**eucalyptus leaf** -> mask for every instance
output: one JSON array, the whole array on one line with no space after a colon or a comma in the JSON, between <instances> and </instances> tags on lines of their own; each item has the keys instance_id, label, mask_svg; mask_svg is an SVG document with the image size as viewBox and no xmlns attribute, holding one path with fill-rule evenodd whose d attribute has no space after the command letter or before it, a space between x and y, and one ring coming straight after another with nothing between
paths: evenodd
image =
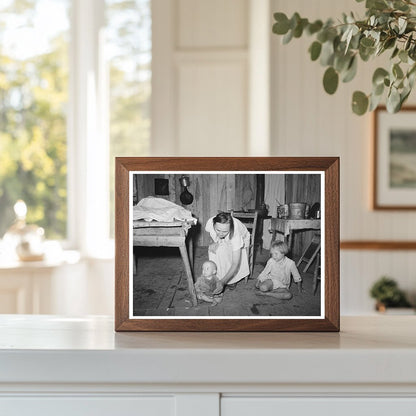
<instances>
[{"instance_id":1,"label":"eucalyptus leaf","mask_svg":"<svg viewBox=\"0 0 416 416\"><path fill-rule=\"evenodd\" d=\"M275 18L276 22L273 26L273 33L281 35L286 34L289 30L290 29L289 20L285 14L283 13L275 13L274 16L274 20Z\"/></svg>"},{"instance_id":2,"label":"eucalyptus leaf","mask_svg":"<svg viewBox=\"0 0 416 416\"><path fill-rule=\"evenodd\" d=\"M408 71L406 75L408 80L410 89L412 89L415 83L416 75L416 64L413 64L413 65Z\"/></svg>"},{"instance_id":3,"label":"eucalyptus leaf","mask_svg":"<svg viewBox=\"0 0 416 416\"><path fill-rule=\"evenodd\" d=\"M320 30L317 35L317 40L322 43L325 43L328 39L328 29L324 28Z\"/></svg>"},{"instance_id":4,"label":"eucalyptus leaf","mask_svg":"<svg viewBox=\"0 0 416 416\"><path fill-rule=\"evenodd\" d=\"M284 45L289 43L292 40L293 36L293 30L290 29L283 37L282 42Z\"/></svg>"},{"instance_id":5,"label":"eucalyptus leaf","mask_svg":"<svg viewBox=\"0 0 416 416\"><path fill-rule=\"evenodd\" d=\"M393 7L398 10L403 11L407 11L409 7L401 0L394 0L393 3Z\"/></svg>"},{"instance_id":6,"label":"eucalyptus leaf","mask_svg":"<svg viewBox=\"0 0 416 416\"><path fill-rule=\"evenodd\" d=\"M394 47L396 43L396 38L392 37L391 38L387 38L383 44L384 49L388 49Z\"/></svg>"},{"instance_id":7,"label":"eucalyptus leaf","mask_svg":"<svg viewBox=\"0 0 416 416\"><path fill-rule=\"evenodd\" d=\"M323 81L323 85L326 92L331 95L335 93L337 89L338 86L339 76L338 74L333 67L328 67L324 74Z\"/></svg>"},{"instance_id":8,"label":"eucalyptus leaf","mask_svg":"<svg viewBox=\"0 0 416 416\"><path fill-rule=\"evenodd\" d=\"M376 85L384 84L384 80L389 74L390 73L383 68L378 68L374 71L372 79L373 86L378 86Z\"/></svg>"},{"instance_id":9,"label":"eucalyptus leaf","mask_svg":"<svg viewBox=\"0 0 416 416\"><path fill-rule=\"evenodd\" d=\"M305 19L299 19L296 26L293 30L293 36L296 38L298 38L302 36L304 28L308 25L308 21Z\"/></svg>"},{"instance_id":10,"label":"eucalyptus leaf","mask_svg":"<svg viewBox=\"0 0 416 416\"><path fill-rule=\"evenodd\" d=\"M340 72L340 73L348 69L351 59L351 51L350 53L346 55L338 53L335 56L333 65L336 71Z\"/></svg>"},{"instance_id":11,"label":"eucalyptus leaf","mask_svg":"<svg viewBox=\"0 0 416 416\"><path fill-rule=\"evenodd\" d=\"M310 25L306 28L306 32L310 35L312 35L318 32L322 29L323 25L323 22L320 20L316 20L315 22L308 24Z\"/></svg>"},{"instance_id":12,"label":"eucalyptus leaf","mask_svg":"<svg viewBox=\"0 0 416 416\"><path fill-rule=\"evenodd\" d=\"M370 37L363 37L360 42L360 46L364 47L365 48L370 48L374 47L375 43L375 40Z\"/></svg>"},{"instance_id":13,"label":"eucalyptus leaf","mask_svg":"<svg viewBox=\"0 0 416 416\"><path fill-rule=\"evenodd\" d=\"M369 100L368 98L363 92L359 91L355 91L353 94L352 101L352 109L354 113L358 115L362 115L365 114L368 108L369 104Z\"/></svg>"},{"instance_id":14,"label":"eucalyptus leaf","mask_svg":"<svg viewBox=\"0 0 416 416\"><path fill-rule=\"evenodd\" d=\"M289 22L289 28L293 30L294 31L299 24L300 24L301 18L299 14L300 13L295 12L292 16Z\"/></svg>"},{"instance_id":15,"label":"eucalyptus leaf","mask_svg":"<svg viewBox=\"0 0 416 416\"><path fill-rule=\"evenodd\" d=\"M392 74L396 77L394 78L399 79L403 78L404 74L399 64L394 64L392 68Z\"/></svg>"},{"instance_id":16,"label":"eucalyptus leaf","mask_svg":"<svg viewBox=\"0 0 416 416\"><path fill-rule=\"evenodd\" d=\"M407 25L407 20L402 16L398 18L398 22L399 34L403 34L405 32Z\"/></svg>"},{"instance_id":17,"label":"eucalyptus leaf","mask_svg":"<svg viewBox=\"0 0 416 416\"><path fill-rule=\"evenodd\" d=\"M381 35L380 32L379 32L375 30L371 30L370 32L370 36L374 39L375 43L375 45L378 45L379 41L380 43L380 39Z\"/></svg>"},{"instance_id":18,"label":"eucalyptus leaf","mask_svg":"<svg viewBox=\"0 0 416 416\"><path fill-rule=\"evenodd\" d=\"M352 28L350 27L348 27L344 32L341 38L341 41L346 42L349 36L351 35L352 38Z\"/></svg>"},{"instance_id":19,"label":"eucalyptus leaf","mask_svg":"<svg viewBox=\"0 0 416 416\"><path fill-rule=\"evenodd\" d=\"M385 0L366 0L366 8L370 9L381 10L386 9L388 6Z\"/></svg>"},{"instance_id":20,"label":"eucalyptus leaf","mask_svg":"<svg viewBox=\"0 0 416 416\"><path fill-rule=\"evenodd\" d=\"M402 90L405 86L404 80L402 80L400 81L395 83L394 85L398 90Z\"/></svg>"},{"instance_id":21,"label":"eucalyptus leaf","mask_svg":"<svg viewBox=\"0 0 416 416\"><path fill-rule=\"evenodd\" d=\"M320 56L320 62L322 66L327 66L332 64L334 60L334 49L333 42L329 41L326 41L322 46L322 48Z\"/></svg>"},{"instance_id":22,"label":"eucalyptus leaf","mask_svg":"<svg viewBox=\"0 0 416 416\"><path fill-rule=\"evenodd\" d=\"M400 108L401 97L399 91L395 88L393 86L390 93L387 98L386 105L388 112L393 113L397 112Z\"/></svg>"},{"instance_id":23,"label":"eucalyptus leaf","mask_svg":"<svg viewBox=\"0 0 416 416\"><path fill-rule=\"evenodd\" d=\"M415 60L416 60L416 45L414 45L410 47L408 51L408 56L409 54L410 59Z\"/></svg>"},{"instance_id":24,"label":"eucalyptus leaf","mask_svg":"<svg viewBox=\"0 0 416 416\"><path fill-rule=\"evenodd\" d=\"M408 76L414 74L416 74L416 64L415 64L408 70L407 74Z\"/></svg>"},{"instance_id":25,"label":"eucalyptus leaf","mask_svg":"<svg viewBox=\"0 0 416 416\"><path fill-rule=\"evenodd\" d=\"M373 56L375 52L375 48L369 48L365 47L360 44L359 49L359 54L361 58L364 62L366 62Z\"/></svg>"},{"instance_id":26,"label":"eucalyptus leaf","mask_svg":"<svg viewBox=\"0 0 416 416\"><path fill-rule=\"evenodd\" d=\"M356 19L355 18L353 13L352 12L348 15L346 15L346 19L347 23L352 24L354 24Z\"/></svg>"},{"instance_id":27,"label":"eucalyptus leaf","mask_svg":"<svg viewBox=\"0 0 416 416\"><path fill-rule=\"evenodd\" d=\"M408 54L406 50L401 50L398 55L399 59L404 63L407 63L408 61Z\"/></svg>"},{"instance_id":28,"label":"eucalyptus leaf","mask_svg":"<svg viewBox=\"0 0 416 416\"><path fill-rule=\"evenodd\" d=\"M309 49L310 54L311 56L311 60L314 61L318 59L322 49L322 45L320 42L316 41L314 41L311 45Z\"/></svg>"},{"instance_id":29,"label":"eucalyptus leaf","mask_svg":"<svg viewBox=\"0 0 416 416\"><path fill-rule=\"evenodd\" d=\"M416 74L414 73L408 75L409 85L410 90L412 90L413 89L416 77Z\"/></svg>"},{"instance_id":30,"label":"eucalyptus leaf","mask_svg":"<svg viewBox=\"0 0 416 416\"><path fill-rule=\"evenodd\" d=\"M391 56L390 59L394 59L398 54L400 50L399 49L398 47L395 47Z\"/></svg>"},{"instance_id":31,"label":"eucalyptus leaf","mask_svg":"<svg viewBox=\"0 0 416 416\"><path fill-rule=\"evenodd\" d=\"M372 111L376 109L381 101L382 95L377 95L371 94L370 96L369 107L368 111Z\"/></svg>"},{"instance_id":32,"label":"eucalyptus leaf","mask_svg":"<svg viewBox=\"0 0 416 416\"><path fill-rule=\"evenodd\" d=\"M400 109L405 101L406 101L410 94L411 90L410 86L401 92L400 97Z\"/></svg>"},{"instance_id":33,"label":"eucalyptus leaf","mask_svg":"<svg viewBox=\"0 0 416 416\"><path fill-rule=\"evenodd\" d=\"M361 32L360 32L353 36L353 37L350 44L350 49L352 49L357 50L359 46L360 40L362 35Z\"/></svg>"},{"instance_id":34,"label":"eucalyptus leaf","mask_svg":"<svg viewBox=\"0 0 416 416\"><path fill-rule=\"evenodd\" d=\"M359 29L356 25L352 25L350 28L349 32L347 36L346 43L345 52L346 54L349 48L350 44L350 43L354 35L357 35L355 34L359 33Z\"/></svg>"},{"instance_id":35,"label":"eucalyptus leaf","mask_svg":"<svg viewBox=\"0 0 416 416\"><path fill-rule=\"evenodd\" d=\"M380 96L383 94L385 87L384 83L374 86L373 87L373 95Z\"/></svg>"},{"instance_id":36,"label":"eucalyptus leaf","mask_svg":"<svg viewBox=\"0 0 416 416\"><path fill-rule=\"evenodd\" d=\"M345 71L343 75L342 80L345 83L350 82L355 76L357 72L357 68L358 66L356 56L354 55L351 59L347 70Z\"/></svg>"}]
</instances>

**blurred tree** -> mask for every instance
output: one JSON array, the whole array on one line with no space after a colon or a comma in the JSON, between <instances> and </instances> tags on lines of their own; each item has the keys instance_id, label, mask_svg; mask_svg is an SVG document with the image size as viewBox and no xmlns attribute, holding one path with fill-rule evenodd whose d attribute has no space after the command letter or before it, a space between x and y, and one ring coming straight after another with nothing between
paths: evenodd
<instances>
[{"instance_id":1,"label":"blurred tree","mask_svg":"<svg viewBox=\"0 0 416 416\"><path fill-rule=\"evenodd\" d=\"M68 105L68 60L69 32L68 27L50 22L50 14L47 21L39 21L40 7L49 11L52 5L56 7L57 0L3 0L0 6L0 238L14 220L13 206L17 199L24 199L28 207L28 220L45 228L47 238L65 238L67 223L67 159L66 112ZM110 196L111 218L114 218L114 156L135 156L147 155L149 151L150 125L151 65L151 13L150 0L105 0L107 16L107 48L109 69L110 113ZM41 32L52 31L44 45L37 37L35 45L33 39L36 30ZM70 0L60 0L59 7L65 13L68 22ZM113 219L110 225L113 235Z\"/></svg>"},{"instance_id":2,"label":"blurred tree","mask_svg":"<svg viewBox=\"0 0 416 416\"><path fill-rule=\"evenodd\" d=\"M13 54L5 48L16 26L25 27L33 27L33 23L35 0L14 0L0 9L0 213L0 235L1 237L14 220L13 206L17 199L23 199L28 206L27 221L45 227L47 238L66 238L67 203L66 180L66 123L65 108L68 97L68 41L64 32L58 34L51 40L48 50L40 54L31 55L29 50Z\"/></svg>"}]
</instances>

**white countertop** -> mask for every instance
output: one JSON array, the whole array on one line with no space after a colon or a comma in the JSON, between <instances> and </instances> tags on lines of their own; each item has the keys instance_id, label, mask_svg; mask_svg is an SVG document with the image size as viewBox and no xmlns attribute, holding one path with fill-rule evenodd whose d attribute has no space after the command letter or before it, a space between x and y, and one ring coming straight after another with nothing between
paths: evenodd
<instances>
[{"instance_id":1,"label":"white countertop","mask_svg":"<svg viewBox=\"0 0 416 416\"><path fill-rule=\"evenodd\" d=\"M27 382L52 383L119 383L174 384L183 383L188 385L217 383L263 383L357 383L405 383L416 384L416 316L387 316L345 317L341 319L341 333L115 333L113 319L106 317L66 318L57 316L33 315L29 316L3 315L0 319L0 383L23 383Z\"/></svg>"},{"instance_id":2,"label":"white countertop","mask_svg":"<svg viewBox=\"0 0 416 416\"><path fill-rule=\"evenodd\" d=\"M416 316L390 316L344 317L341 321L341 333L335 333L114 333L113 319L104 317L66 318L56 316L34 315L29 316L3 315L0 319L0 383L139 383L157 385L237 384L316 383L405 383L416 384Z\"/></svg>"}]
</instances>

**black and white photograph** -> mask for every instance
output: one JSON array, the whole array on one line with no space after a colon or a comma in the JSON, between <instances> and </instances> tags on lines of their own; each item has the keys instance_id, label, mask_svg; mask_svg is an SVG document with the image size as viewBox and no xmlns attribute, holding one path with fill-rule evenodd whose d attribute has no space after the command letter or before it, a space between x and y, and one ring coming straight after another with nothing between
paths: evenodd
<instances>
[{"instance_id":1,"label":"black and white photograph","mask_svg":"<svg viewBox=\"0 0 416 416\"><path fill-rule=\"evenodd\" d=\"M144 319L154 317L172 319L177 317L202 319L212 317L265 318L270 317L289 318L324 318L324 263L324 224L324 172L193 172L130 172L130 274L129 295L130 319Z\"/></svg>"}]
</instances>

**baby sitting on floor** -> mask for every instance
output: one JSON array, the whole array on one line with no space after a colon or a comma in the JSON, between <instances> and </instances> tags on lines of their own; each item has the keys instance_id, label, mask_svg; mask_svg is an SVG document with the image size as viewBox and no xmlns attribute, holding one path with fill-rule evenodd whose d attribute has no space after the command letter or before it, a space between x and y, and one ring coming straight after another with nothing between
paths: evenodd
<instances>
[{"instance_id":1,"label":"baby sitting on floor","mask_svg":"<svg viewBox=\"0 0 416 416\"><path fill-rule=\"evenodd\" d=\"M216 264L212 261L207 261L203 263L202 270L202 275L200 276L195 284L196 297L200 300L202 300L213 304L214 306L222 301L223 294L217 295L213 295L213 293L217 287L219 280L216 274L217 272L217 268Z\"/></svg>"}]
</instances>

